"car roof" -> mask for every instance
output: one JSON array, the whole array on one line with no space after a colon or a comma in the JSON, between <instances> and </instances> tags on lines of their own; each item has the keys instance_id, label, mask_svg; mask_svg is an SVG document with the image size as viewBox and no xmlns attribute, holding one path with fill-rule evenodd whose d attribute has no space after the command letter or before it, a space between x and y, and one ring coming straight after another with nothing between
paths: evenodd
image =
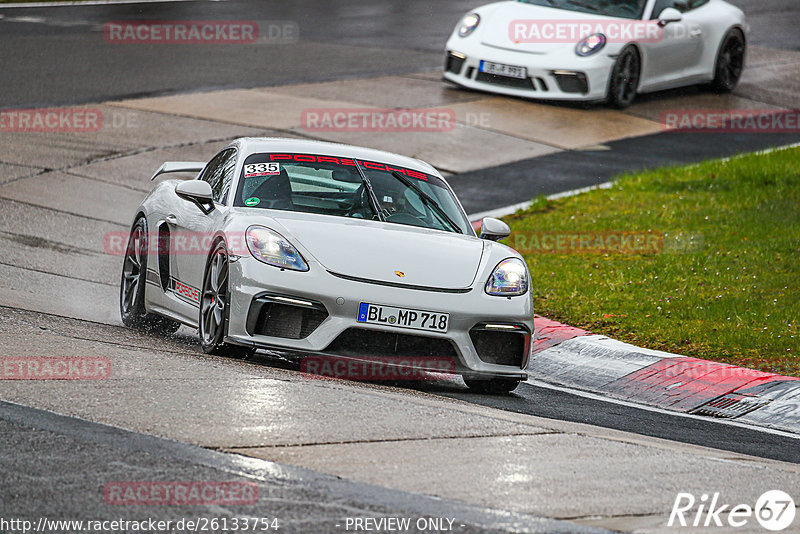
<instances>
[{"instance_id":1,"label":"car roof","mask_svg":"<svg viewBox=\"0 0 800 534\"><path fill-rule=\"evenodd\" d=\"M394 165L441 177L440 173L430 165L420 160L380 150L343 144L321 141L272 137L246 137L235 140L230 146L236 146L245 154L276 152L303 153L350 158L355 158Z\"/></svg>"}]
</instances>

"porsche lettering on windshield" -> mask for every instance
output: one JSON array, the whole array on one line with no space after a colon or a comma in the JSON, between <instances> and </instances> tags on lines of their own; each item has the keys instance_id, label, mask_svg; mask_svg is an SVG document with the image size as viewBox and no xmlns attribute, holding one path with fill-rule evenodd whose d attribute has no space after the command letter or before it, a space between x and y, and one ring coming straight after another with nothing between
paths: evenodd
<instances>
[{"instance_id":1,"label":"porsche lettering on windshield","mask_svg":"<svg viewBox=\"0 0 800 534\"><path fill-rule=\"evenodd\" d=\"M356 166L353 159L325 156L305 154L269 154L269 161L289 161L317 163L330 163L348 166ZM424 173L400 167L395 167L382 163L362 160L358 160L358 164L367 169L378 170L389 172L395 171L400 172L408 176L422 180L428 179Z\"/></svg>"}]
</instances>

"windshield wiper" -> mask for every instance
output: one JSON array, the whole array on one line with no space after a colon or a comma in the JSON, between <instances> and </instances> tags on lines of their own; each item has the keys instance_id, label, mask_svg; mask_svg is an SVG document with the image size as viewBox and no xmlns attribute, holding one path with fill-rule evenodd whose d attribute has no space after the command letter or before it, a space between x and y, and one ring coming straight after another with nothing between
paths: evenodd
<instances>
[{"instance_id":1,"label":"windshield wiper","mask_svg":"<svg viewBox=\"0 0 800 534\"><path fill-rule=\"evenodd\" d=\"M424 203L435 211L439 217L443 220L457 233L463 234L463 232L459 226L450 218L436 200L415 185L412 181L402 174L396 171L392 171L391 174L405 185L416 192Z\"/></svg>"},{"instance_id":2,"label":"windshield wiper","mask_svg":"<svg viewBox=\"0 0 800 534\"><path fill-rule=\"evenodd\" d=\"M385 222L385 218L377 198L375 194L371 183L366 176L356 158L352 158L363 184L368 193L369 204L374 213L380 221Z\"/></svg>"}]
</instances>

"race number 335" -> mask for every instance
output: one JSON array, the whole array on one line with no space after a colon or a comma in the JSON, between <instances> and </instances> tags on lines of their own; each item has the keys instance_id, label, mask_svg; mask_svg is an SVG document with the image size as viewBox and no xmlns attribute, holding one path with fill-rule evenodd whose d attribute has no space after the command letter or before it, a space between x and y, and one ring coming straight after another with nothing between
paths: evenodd
<instances>
[{"instance_id":1,"label":"race number 335","mask_svg":"<svg viewBox=\"0 0 800 534\"><path fill-rule=\"evenodd\" d=\"M244 166L245 177L250 177L274 175L278 175L280 172L280 164L276 162L265 163L249 164Z\"/></svg>"}]
</instances>

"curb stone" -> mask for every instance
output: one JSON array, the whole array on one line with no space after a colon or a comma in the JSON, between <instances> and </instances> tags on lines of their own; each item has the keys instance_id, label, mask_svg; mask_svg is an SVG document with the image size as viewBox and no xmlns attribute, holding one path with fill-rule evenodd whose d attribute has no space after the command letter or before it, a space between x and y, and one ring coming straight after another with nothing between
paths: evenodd
<instances>
[{"instance_id":1,"label":"curb stone","mask_svg":"<svg viewBox=\"0 0 800 534\"><path fill-rule=\"evenodd\" d=\"M535 379L606 395L614 398L681 412L719 418L732 419L756 425L800 434L800 379L664 352L641 348L536 315L534 321L535 328L532 358L527 370Z\"/></svg>"}]
</instances>

